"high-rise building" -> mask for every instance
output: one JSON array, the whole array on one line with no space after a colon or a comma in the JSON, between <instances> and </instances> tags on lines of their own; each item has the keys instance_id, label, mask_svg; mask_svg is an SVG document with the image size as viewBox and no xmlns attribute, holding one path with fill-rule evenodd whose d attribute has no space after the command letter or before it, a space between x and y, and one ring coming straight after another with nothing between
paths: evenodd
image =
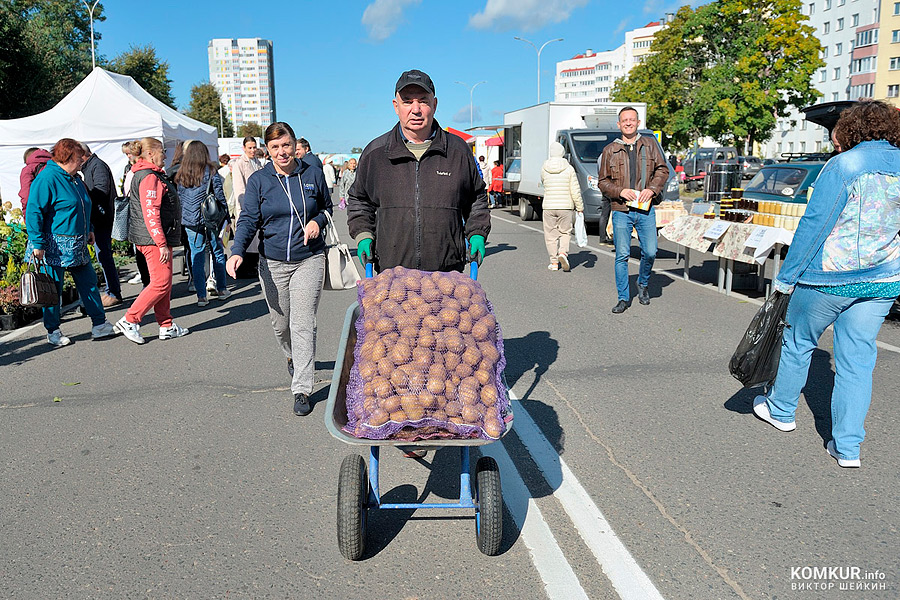
<instances>
[{"instance_id":1,"label":"high-rise building","mask_svg":"<svg viewBox=\"0 0 900 600\"><path fill-rule=\"evenodd\" d=\"M237 39L214 39L209 42L208 50L210 81L218 90L228 116L236 130L242 125L250 122L257 123L264 128L276 121L274 80L273 45L271 41L258 38L239 38Z\"/></svg>"},{"instance_id":2,"label":"high-rise building","mask_svg":"<svg viewBox=\"0 0 900 600\"><path fill-rule=\"evenodd\" d=\"M555 102L588 102L605 103L610 101L610 92L616 81L627 74L633 66L640 63L650 52L650 47L654 34L664 26L661 22L651 22L645 26L625 33L625 43L615 49L597 53L590 49L567 60L558 62L556 66L555 95Z\"/></svg>"},{"instance_id":3,"label":"high-rise building","mask_svg":"<svg viewBox=\"0 0 900 600\"><path fill-rule=\"evenodd\" d=\"M894 0L881 0L879 27L880 32L878 41L874 96L875 98L886 101L896 106L900 106L900 1Z\"/></svg>"}]
</instances>

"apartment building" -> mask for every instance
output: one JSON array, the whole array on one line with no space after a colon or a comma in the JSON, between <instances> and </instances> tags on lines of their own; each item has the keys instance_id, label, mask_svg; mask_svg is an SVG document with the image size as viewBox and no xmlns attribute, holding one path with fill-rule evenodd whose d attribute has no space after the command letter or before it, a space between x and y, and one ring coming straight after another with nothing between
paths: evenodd
<instances>
[{"instance_id":1,"label":"apartment building","mask_svg":"<svg viewBox=\"0 0 900 600\"><path fill-rule=\"evenodd\" d=\"M857 99L874 95L876 56L878 49L880 0L807 0L802 9L822 46L821 57L826 64L814 74L812 84L821 94L818 103ZM830 151L831 145L827 132L823 127L807 123L799 111L793 111L779 119L770 140L762 145L758 152L765 157L778 157L783 153L797 153Z\"/></svg>"},{"instance_id":2,"label":"apartment building","mask_svg":"<svg viewBox=\"0 0 900 600\"><path fill-rule=\"evenodd\" d=\"M258 38L239 38L237 39L214 39L209 42L208 51L210 81L220 93L224 107L236 130L245 123L258 123L264 128L276 121L274 80L273 45L271 41Z\"/></svg>"},{"instance_id":3,"label":"apartment building","mask_svg":"<svg viewBox=\"0 0 900 600\"><path fill-rule=\"evenodd\" d=\"M625 33L625 43L613 50L595 52L591 49L570 59L558 62L556 66L555 89L555 102L590 102L603 103L610 102L610 92L617 79L626 75L634 65L639 64L650 52L650 47L654 34L663 27L663 22L651 22L645 26Z\"/></svg>"},{"instance_id":4,"label":"apartment building","mask_svg":"<svg viewBox=\"0 0 900 600\"><path fill-rule=\"evenodd\" d=\"M882 0L880 5L879 34L877 42L876 68L873 97L884 100L900 108L900 1L892 0Z\"/></svg>"}]
</instances>

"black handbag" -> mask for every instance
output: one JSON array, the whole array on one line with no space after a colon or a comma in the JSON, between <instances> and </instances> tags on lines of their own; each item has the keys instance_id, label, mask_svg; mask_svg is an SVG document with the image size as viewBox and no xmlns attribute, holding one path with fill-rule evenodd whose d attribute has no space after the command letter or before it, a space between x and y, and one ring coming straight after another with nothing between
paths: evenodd
<instances>
[{"instance_id":1,"label":"black handbag","mask_svg":"<svg viewBox=\"0 0 900 600\"><path fill-rule=\"evenodd\" d=\"M730 373L747 388L771 385L777 375L781 352L783 331L787 326L785 319L791 295L775 291L765 302L753 318L731 359L729 365Z\"/></svg>"},{"instance_id":2,"label":"black handbag","mask_svg":"<svg viewBox=\"0 0 900 600\"><path fill-rule=\"evenodd\" d=\"M49 274L39 271L43 264L41 262L36 271L32 271L33 263L28 263L26 270L21 277L20 282L20 305L28 307L45 307L54 306L59 303L59 297L56 284Z\"/></svg>"},{"instance_id":3,"label":"black handbag","mask_svg":"<svg viewBox=\"0 0 900 600\"><path fill-rule=\"evenodd\" d=\"M228 212L227 205L220 203L214 192L213 183L213 173L210 172L205 196L201 203L200 210L202 223L209 233L211 237L216 237L221 230L224 223L228 216Z\"/></svg>"}]
</instances>

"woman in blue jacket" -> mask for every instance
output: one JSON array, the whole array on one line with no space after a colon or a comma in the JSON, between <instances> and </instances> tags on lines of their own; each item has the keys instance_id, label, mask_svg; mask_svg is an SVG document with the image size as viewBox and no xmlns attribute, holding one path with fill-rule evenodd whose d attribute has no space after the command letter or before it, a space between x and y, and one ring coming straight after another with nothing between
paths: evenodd
<instances>
[{"instance_id":1,"label":"woman in blue jacket","mask_svg":"<svg viewBox=\"0 0 900 600\"><path fill-rule=\"evenodd\" d=\"M801 391L806 382L812 354L825 330L833 324L835 376L832 398L832 438L825 448L841 467L860 467L860 444L865 436L864 422L872 396L872 374L876 360L876 335L900 291L900 112L880 101L861 101L843 112L833 132L843 152L831 159L821 171L784 263L775 281L776 290L791 294L778 374L769 394L755 398L753 413L783 432L795 430L795 413Z\"/></svg>"},{"instance_id":2,"label":"woman in blue jacket","mask_svg":"<svg viewBox=\"0 0 900 600\"><path fill-rule=\"evenodd\" d=\"M292 379L291 389L294 399L294 413L301 417L312 411L308 398L314 385L314 363L316 332L316 314L323 285L325 261L325 243L321 233L327 224L326 212L332 214L332 201L321 169L311 167L295 158L296 136L288 123L277 122L267 127L264 139L272 160L248 178L242 210L237 223L232 253L227 263L228 273L234 277L255 234L259 232L259 276L269 309L275 335L284 353Z\"/></svg>"},{"instance_id":3,"label":"woman in blue jacket","mask_svg":"<svg viewBox=\"0 0 900 600\"><path fill-rule=\"evenodd\" d=\"M189 246L191 271L198 298L198 307L208 305L207 293L206 252L208 247L212 253L216 295L219 300L224 300L230 296L227 286L225 265L226 261L223 245L219 236L219 231L210 231L204 224L201 214L201 205L206 197L209 184L212 177L212 190L223 211L227 214L227 206L221 178L214 163L210 162L208 149L203 143L194 140L187 143L175 180L182 207L182 223Z\"/></svg>"},{"instance_id":4,"label":"woman in blue jacket","mask_svg":"<svg viewBox=\"0 0 900 600\"><path fill-rule=\"evenodd\" d=\"M68 270L71 274L86 311L92 322L92 339L98 339L116 335L112 325L107 321L97 284L97 278L87 247L95 242L90 219L91 202L84 184L77 174L84 162L84 152L79 142L65 137L56 143L51 151L52 157L31 185L26 208L26 225L28 240L26 255L32 263L46 263L48 272L55 281L60 300L56 305L43 308L43 321L48 334L48 342L55 347L67 346L71 340L60 332L62 293L64 270Z\"/></svg>"}]
</instances>

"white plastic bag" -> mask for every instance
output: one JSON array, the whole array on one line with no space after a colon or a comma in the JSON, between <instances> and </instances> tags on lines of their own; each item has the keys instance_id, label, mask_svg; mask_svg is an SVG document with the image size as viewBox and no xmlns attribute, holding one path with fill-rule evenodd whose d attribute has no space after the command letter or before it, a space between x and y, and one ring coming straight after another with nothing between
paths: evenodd
<instances>
[{"instance_id":1,"label":"white plastic bag","mask_svg":"<svg viewBox=\"0 0 900 600\"><path fill-rule=\"evenodd\" d=\"M576 243L579 248L583 248L587 246L588 242L583 212L576 212L574 230Z\"/></svg>"}]
</instances>

